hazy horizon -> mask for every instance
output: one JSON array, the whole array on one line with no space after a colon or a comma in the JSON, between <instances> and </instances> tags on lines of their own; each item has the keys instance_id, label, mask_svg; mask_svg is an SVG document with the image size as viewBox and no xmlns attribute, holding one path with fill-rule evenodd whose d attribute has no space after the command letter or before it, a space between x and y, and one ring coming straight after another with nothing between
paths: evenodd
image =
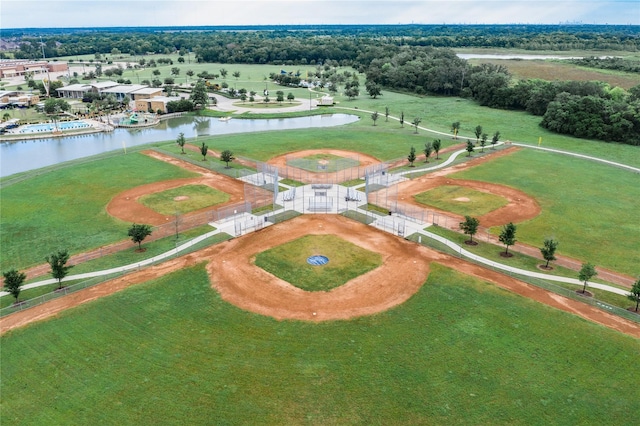
<instances>
[{"instance_id":1,"label":"hazy horizon","mask_svg":"<svg viewBox=\"0 0 640 426\"><path fill-rule=\"evenodd\" d=\"M281 0L276 1L264 0L207 1L201 0L127 0L92 1L82 0L3 0L0 12L0 28L7 29L36 28L103 28L114 27L215 26L306 25L397 25L421 24L470 25L545 24L552 25L568 23L576 23L588 25L640 25L640 2L633 0L562 0L558 1L502 0L473 1L463 0L382 1L378 0L299 0L295 1Z\"/></svg>"}]
</instances>

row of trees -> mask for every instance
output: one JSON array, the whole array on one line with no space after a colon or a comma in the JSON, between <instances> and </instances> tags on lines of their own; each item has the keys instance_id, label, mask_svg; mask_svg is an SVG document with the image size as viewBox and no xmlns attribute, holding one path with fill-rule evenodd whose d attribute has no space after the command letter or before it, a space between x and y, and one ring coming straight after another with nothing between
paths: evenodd
<instances>
[{"instance_id":1,"label":"row of trees","mask_svg":"<svg viewBox=\"0 0 640 426\"><path fill-rule=\"evenodd\" d=\"M397 90L404 90L422 94L449 95L471 97L481 105L495 108L523 110L543 117L541 125L549 130L578 137L620 142L640 146L640 84L627 91L601 82L569 81L550 81L531 79L514 82L507 68L501 65L487 64L472 66L456 56L454 52L446 49L425 48L420 50L410 47L404 47L392 55L374 59L365 70L368 84L376 84Z\"/></svg>"},{"instance_id":2,"label":"row of trees","mask_svg":"<svg viewBox=\"0 0 640 426\"><path fill-rule=\"evenodd\" d=\"M400 46L469 47L491 47L533 50L640 50L640 39L637 28L632 26L508 25L355 25L317 26L220 27L201 27L196 31L179 27L165 28L115 29L24 29L3 31L3 37L20 44L14 55L20 59L40 59L43 49L46 57L53 57L95 54L117 56L121 54L142 55L149 53L166 54L178 52L189 61L193 51L200 61L227 63L315 63L330 59L340 61L344 65L352 65L368 56L371 49L394 49Z\"/></svg>"}]
</instances>

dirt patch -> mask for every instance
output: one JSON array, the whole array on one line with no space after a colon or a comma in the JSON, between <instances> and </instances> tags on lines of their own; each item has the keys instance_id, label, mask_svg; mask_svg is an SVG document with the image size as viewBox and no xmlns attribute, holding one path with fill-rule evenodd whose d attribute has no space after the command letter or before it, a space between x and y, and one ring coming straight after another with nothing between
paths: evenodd
<instances>
[{"instance_id":1,"label":"dirt patch","mask_svg":"<svg viewBox=\"0 0 640 426\"><path fill-rule=\"evenodd\" d=\"M568 299L479 266L426 248L340 216L332 215L308 215L266 228L259 232L251 234L171 260L163 263L8 316L0 320L0 334L24 325L49 318L64 310L110 294L135 284L145 282L203 261L209 261L207 267L213 286L226 301L249 311L281 319L295 319L313 321L344 319L381 312L404 302L417 292L428 276L430 262L437 262L465 274L477 277L521 295L582 317L635 337L640 338L640 328L634 323L580 302ZM360 246L383 254L384 265L331 291L324 293L303 291L275 277L254 265L252 259L257 252L308 234L337 234L342 238Z\"/></svg>"}]
</instances>

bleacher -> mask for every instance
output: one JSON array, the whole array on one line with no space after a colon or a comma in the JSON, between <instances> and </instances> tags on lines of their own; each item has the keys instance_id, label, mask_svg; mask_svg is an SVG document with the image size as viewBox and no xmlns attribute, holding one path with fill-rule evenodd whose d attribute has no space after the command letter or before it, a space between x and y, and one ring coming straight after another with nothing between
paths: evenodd
<instances>
[{"instance_id":1,"label":"bleacher","mask_svg":"<svg viewBox=\"0 0 640 426\"><path fill-rule=\"evenodd\" d=\"M296 192L296 188L294 187L289 190L283 193L283 201L293 201L295 198Z\"/></svg>"},{"instance_id":2,"label":"bleacher","mask_svg":"<svg viewBox=\"0 0 640 426\"><path fill-rule=\"evenodd\" d=\"M347 188L347 194L345 200L348 201L358 201L356 202L362 201L363 197L363 193L353 188Z\"/></svg>"}]
</instances>

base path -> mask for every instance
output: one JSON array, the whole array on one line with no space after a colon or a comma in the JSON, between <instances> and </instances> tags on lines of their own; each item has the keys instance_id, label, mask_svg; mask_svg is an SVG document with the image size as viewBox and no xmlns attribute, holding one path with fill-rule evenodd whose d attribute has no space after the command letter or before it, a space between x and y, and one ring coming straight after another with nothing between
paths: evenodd
<instances>
[{"instance_id":1,"label":"base path","mask_svg":"<svg viewBox=\"0 0 640 426\"><path fill-rule=\"evenodd\" d=\"M169 273L206 261L212 284L225 301L247 310L279 319L293 319L315 321L346 319L383 311L403 303L419 290L428 277L430 262L436 262L461 272L487 281L513 292L551 306L577 315L629 335L640 338L640 328L637 324L577 301L571 300L479 266L398 238L376 229L336 215L312 215L299 217L215 246L210 247L78 292L8 316L0 319L0 334L36 321L47 319L67 309L110 294L132 285L161 277ZM309 234L332 234L365 248L382 254L384 265L328 292L305 292L277 278L254 265L253 261L255 253Z\"/></svg>"}]
</instances>

